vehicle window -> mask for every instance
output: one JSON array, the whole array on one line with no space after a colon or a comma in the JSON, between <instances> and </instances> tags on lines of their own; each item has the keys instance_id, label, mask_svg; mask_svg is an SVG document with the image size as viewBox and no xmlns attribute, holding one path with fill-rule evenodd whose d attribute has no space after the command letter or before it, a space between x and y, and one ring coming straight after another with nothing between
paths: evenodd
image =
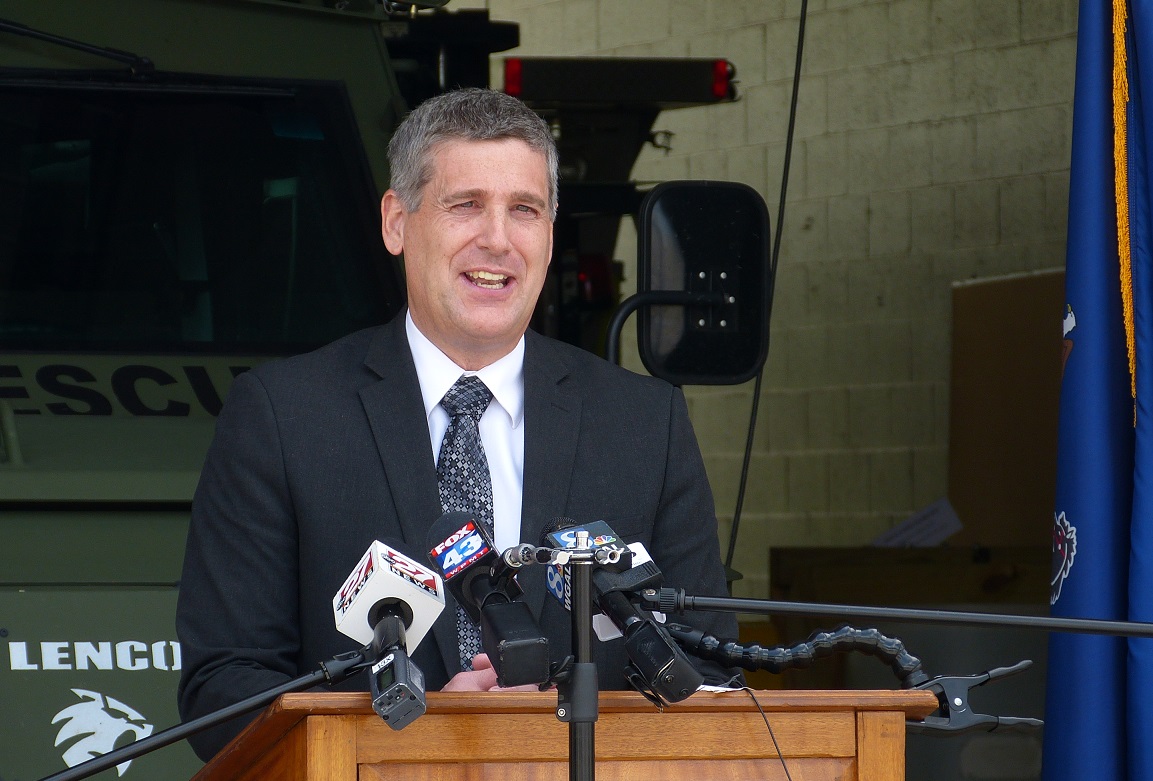
<instances>
[{"instance_id":1,"label":"vehicle window","mask_svg":"<svg viewBox=\"0 0 1153 781\"><path fill-rule=\"evenodd\" d=\"M355 329L387 320L399 306L398 284L385 273L392 266L381 245L375 198L347 102L339 85L313 85L260 89L195 89L168 84L163 88L36 86L0 86L0 343L6 348L41 350L106 350L276 353L319 345Z\"/></svg>"}]
</instances>

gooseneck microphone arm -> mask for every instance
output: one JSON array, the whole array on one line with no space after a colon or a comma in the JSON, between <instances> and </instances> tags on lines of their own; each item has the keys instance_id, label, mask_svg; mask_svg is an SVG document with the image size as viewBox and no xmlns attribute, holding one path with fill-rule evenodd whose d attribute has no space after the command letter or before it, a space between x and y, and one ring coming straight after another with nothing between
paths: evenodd
<instances>
[{"instance_id":1,"label":"gooseneck microphone arm","mask_svg":"<svg viewBox=\"0 0 1153 781\"><path fill-rule=\"evenodd\" d=\"M756 643L746 644L722 640L689 626L672 623L665 625L666 630L688 652L701 658L711 659L727 667L738 666L751 671L763 670L778 674L787 669L809 667L814 660L839 653L855 651L877 657L888 664L901 683L902 688L913 688L929 680L919 659L909 654L900 640L886 636L876 629L859 629L843 626L831 632L816 631L804 642L788 648L766 648Z\"/></svg>"},{"instance_id":2,"label":"gooseneck microphone arm","mask_svg":"<svg viewBox=\"0 0 1153 781\"><path fill-rule=\"evenodd\" d=\"M77 781L181 740L236 717L261 709L283 694L303 691L322 684L336 684L360 672L373 663L371 646L365 646L359 650L338 655L319 665L319 670L303 675L204 716L177 725L52 775L45 777L40 781Z\"/></svg>"}]
</instances>

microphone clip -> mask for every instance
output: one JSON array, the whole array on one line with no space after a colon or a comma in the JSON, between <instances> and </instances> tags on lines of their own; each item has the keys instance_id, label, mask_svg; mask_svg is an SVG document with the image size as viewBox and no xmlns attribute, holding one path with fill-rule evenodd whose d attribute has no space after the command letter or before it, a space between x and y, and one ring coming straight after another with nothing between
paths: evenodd
<instances>
[{"instance_id":1,"label":"microphone clip","mask_svg":"<svg viewBox=\"0 0 1153 781\"><path fill-rule=\"evenodd\" d=\"M647 700L656 707L659 712L664 712L665 708L668 704L647 684L643 676L634 664L630 662L625 665L624 672L626 680L633 689L639 693Z\"/></svg>"},{"instance_id":2,"label":"microphone clip","mask_svg":"<svg viewBox=\"0 0 1153 781\"><path fill-rule=\"evenodd\" d=\"M1043 721L1034 718L990 715L975 713L969 703L969 694L972 689L994 680L1021 672L1032 664L1032 660L1023 660L1011 666L997 668L976 675L958 676L937 676L912 688L931 691L937 696L940 708L920 721L907 721L907 727L911 732L936 735L948 735L977 730L989 732L996 730L1030 730L1043 726Z\"/></svg>"},{"instance_id":3,"label":"microphone clip","mask_svg":"<svg viewBox=\"0 0 1153 781\"><path fill-rule=\"evenodd\" d=\"M527 544L521 544L507 549L501 554L500 561L509 569L515 569L534 564L565 566L571 563L587 561L602 566L619 566L623 560L632 555L630 550L615 548L587 548L581 549L540 547Z\"/></svg>"}]
</instances>

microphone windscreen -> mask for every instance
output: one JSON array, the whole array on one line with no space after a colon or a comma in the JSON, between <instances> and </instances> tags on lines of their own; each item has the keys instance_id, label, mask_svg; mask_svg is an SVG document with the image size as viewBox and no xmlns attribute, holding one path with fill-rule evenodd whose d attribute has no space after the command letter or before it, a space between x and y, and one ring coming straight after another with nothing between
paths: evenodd
<instances>
[{"instance_id":1,"label":"microphone windscreen","mask_svg":"<svg viewBox=\"0 0 1153 781\"><path fill-rule=\"evenodd\" d=\"M480 523L474 514L459 511L445 512L431 524L427 536L426 551L430 551L445 541L452 535L471 521L480 528Z\"/></svg>"},{"instance_id":2,"label":"microphone windscreen","mask_svg":"<svg viewBox=\"0 0 1153 781\"><path fill-rule=\"evenodd\" d=\"M574 527L578 525L574 519L566 517L555 517L547 522L543 529L539 540L538 545L542 547L551 547L551 542L549 537L557 532L565 529Z\"/></svg>"},{"instance_id":3,"label":"microphone windscreen","mask_svg":"<svg viewBox=\"0 0 1153 781\"><path fill-rule=\"evenodd\" d=\"M398 610L404 622L410 651L415 649L445 605L444 584L439 574L380 541L374 541L333 598L334 617L338 631L365 645L372 641L374 624L390 606L404 604Z\"/></svg>"}]
</instances>

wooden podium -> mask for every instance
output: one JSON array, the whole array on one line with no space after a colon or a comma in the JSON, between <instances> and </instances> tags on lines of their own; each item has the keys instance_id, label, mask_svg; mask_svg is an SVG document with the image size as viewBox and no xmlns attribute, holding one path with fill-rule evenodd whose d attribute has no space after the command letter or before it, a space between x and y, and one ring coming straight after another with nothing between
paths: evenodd
<instances>
[{"instance_id":1,"label":"wooden podium","mask_svg":"<svg viewBox=\"0 0 1153 781\"><path fill-rule=\"evenodd\" d=\"M898 781L904 778L905 719L920 719L937 708L936 696L926 691L771 691L755 692L772 728L772 735L748 692L700 693L662 712L633 692L601 692L595 738L597 781L785 779L781 755L793 780ZM194 781L278 779L317 781L393 780L416 781L566 781L568 777L568 725L555 719L556 693L433 693L427 695L428 712L399 732L391 729L373 712L368 694L307 693L282 695L196 775Z\"/></svg>"}]
</instances>

